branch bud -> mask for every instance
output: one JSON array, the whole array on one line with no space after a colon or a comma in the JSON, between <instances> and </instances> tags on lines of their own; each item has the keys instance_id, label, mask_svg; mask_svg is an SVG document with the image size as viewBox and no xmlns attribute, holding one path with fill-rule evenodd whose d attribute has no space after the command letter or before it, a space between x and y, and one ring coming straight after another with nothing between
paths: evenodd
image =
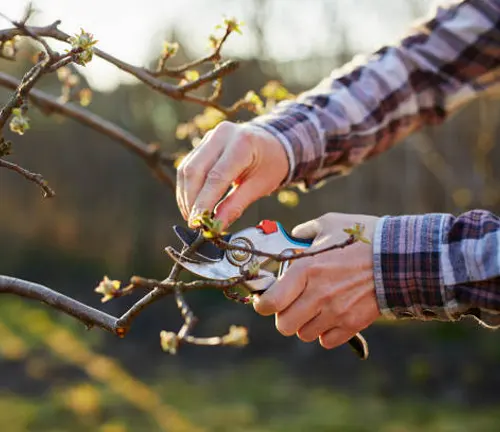
<instances>
[{"instance_id":1,"label":"branch bud","mask_svg":"<svg viewBox=\"0 0 500 432\"><path fill-rule=\"evenodd\" d=\"M85 30L81 29L81 34L70 37L68 40L72 47L72 50L76 51L74 58L75 63L85 66L85 64L91 61L93 57L94 48L93 48L97 41L93 39L93 35L84 31Z\"/></svg>"},{"instance_id":2,"label":"branch bud","mask_svg":"<svg viewBox=\"0 0 500 432\"><path fill-rule=\"evenodd\" d=\"M103 295L101 302L104 303L112 299L116 296L116 293L120 290L121 282L117 280L111 280L105 275L103 279L100 283L95 289L94 291Z\"/></svg>"},{"instance_id":3,"label":"branch bud","mask_svg":"<svg viewBox=\"0 0 500 432\"><path fill-rule=\"evenodd\" d=\"M30 129L29 117L25 116L20 108L16 108L12 109L13 117L10 122L9 126L11 131L20 135L23 135L26 131Z\"/></svg>"},{"instance_id":4,"label":"branch bud","mask_svg":"<svg viewBox=\"0 0 500 432\"><path fill-rule=\"evenodd\" d=\"M86 88L79 90L79 99L80 105L85 107L89 105L91 105L90 104L92 100L92 93L91 89L87 88Z\"/></svg>"},{"instance_id":5,"label":"branch bud","mask_svg":"<svg viewBox=\"0 0 500 432\"><path fill-rule=\"evenodd\" d=\"M2 57L10 59L14 59L15 56L17 51L16 44L16 39L14 38L10 40L8 40L0 44L0 53Z\"/></svg>"},{"instance_id":6,"label":"branch bud","mask_svg":"<svg viewBox=\"0 0 500 432\"><path fill-rule=\"evenodd\" d=\"M172 42L164 41L163 46L162 57L167 58L174 57L177 53L179 48L179 44L176 42Z\"/></svg>"},{"instance_id":7,"label":"branch bud","mask_svg":"<svg viewBox=\"0 0 500 432\"><path fill-rule=\"evenodd\" d=\"M259 275L260 269L260 264L258 260L257 259L253 259L248 263L247 268L247 274L252 277L256 277Z\"/></svg>"},{"instance_id":8,"label":"branch bud","mask_svg":"<svg viewBox=\"0 0 500 432\"><path fill-rule=\"evenodd\" d=\"M162 350L171 354L176 354L179 344L179 340L177 334L173 332L168 332L164 330L160 332L160 341L162 349Z\"/></svg>"},{"instance_id":9,"label":"branch bud","mask_svg":"<svg viewBox=\"0 0 500 432\"><path fill-rule=\"evenodd\" d=\"M360 241L367 244L371 244L370 240L364 236L365 226L364 224L359 223L355 223L355 224L353 228L347 228L343 230L343 231L351 236L353 236L355 242Z\"/></svg>"},{"instance_id":10,"label":"branch bud","mask_svg":"<svg viewBox=\"0 0 500 432\"><path fill-rule=\"evenodd\" d=\"M225 18L223 22L227 32L236 32L240 34L242 34L241 28L240 27L245 23L241 21L239 22L236 18L232 17L233 18ZM222 25L218 25L214 28L218 29L222 28Z\"/></svg>"},{"instance_id":11,"label":"branch bud","mask_svg":"<svg viewBox=\"0 0 500 432\"><path fill-rule=\"evenodd\" d=\"M0 141L0 158L12 154L12 142L4 139L5 138L1 138Z\"/></svg>"},{"instance_id":12,"label":"branch bud","mask_svg":"<svg viewBox=\"0 0 500 432\"><path fill-rule=\"evenodd\" d=\"M240 347L245 346L249 343L248 334L248 330L244 327L231 325L230 329L228 334L222 337L222 341L223 345L236 346Z\"/></svg>"},{"instance_id":13,"label":"branch bud","mask_svg":"<svg viewBox=\"0 0 500 432\"><path fill-rule=\"evenodd\" d=\"M212 239L217 238L226 234L222 230L222 221L216 218L212 218L211 214L207 209L201 213L197 215L192 219L191 223L194 227L202 229L202 234L204 238L208 239Z\"/></svg>"}]
</instances>

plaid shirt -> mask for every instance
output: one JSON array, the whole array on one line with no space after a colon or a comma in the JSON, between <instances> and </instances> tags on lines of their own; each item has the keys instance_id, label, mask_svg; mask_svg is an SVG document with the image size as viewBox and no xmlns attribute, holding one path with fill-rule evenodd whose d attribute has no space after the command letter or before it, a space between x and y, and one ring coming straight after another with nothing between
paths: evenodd
<instances>
[{"instance_id":1,"label":"plaid shirt","mask_svg":"<svg viewBox=\"0 0 500 432\"><path fill-rule=\"evenodd\" d=\"M347 174L357 165L385 151L417 129L428 124L438 124L483 92L498 91L500 79L500 0L463 0L440 7L432 17L412 29L411 33L396 45L385 47L368 57L353 62L334 72L314 88L300 95L296 100L281 102L271 113L255 118L252 123L265 128L279 138L287 152L290 169L285 185L293 184L308 189L319 186L327 179ZM456 217L448 214L433 214L410 216L386 216L379 220L374 239L374 276L378 302L383 315L390 318L434 319L452 321L471 314L485 326L500 327L500 219L487 211L475 210Z\"/></svg>"}]
</instances>

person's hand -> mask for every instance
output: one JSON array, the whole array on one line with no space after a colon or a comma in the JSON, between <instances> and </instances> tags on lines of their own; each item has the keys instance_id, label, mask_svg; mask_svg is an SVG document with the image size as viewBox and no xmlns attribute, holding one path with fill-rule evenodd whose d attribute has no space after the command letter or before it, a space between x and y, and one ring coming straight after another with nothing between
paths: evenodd
<instances>
[{"instance_id":1,"label":"person's hand","mask_svg":"<svg viewBox=\"0 0 500 432\"><path fill-rule=\"evenodd\" d=\"M195 216L206 210L211 212L227 191L233 185L232 191L216 206L215 216L222 221L223 227L226 227L239 218L245 209L256 200L271 193L278 188L287 176L289 167L287 155L281 143L273 135L262 128L246 124L236 124L228 122L222 122L205 136L202 141L182 162L178 169L176 194L178 205L184 219L190 223Z\"/></svg>"},{"instance_id":2,"label":"person's hand","mask_svg":"<svg viewBox=\"0 0 500 432\"><path fill-rule=\"evenodd\" d=\"M347 247L318 254L314 256L301 258L294 261L278 281L253 302L255 310L262 315L276 314L276 326L279 332L286 336L297 335L302 341L311 342L318 338L324 348L331 349L343 344L356 334L374 322L380 314L375 292L373 270L373 246L359 241ZM353 227L355 223L361 223L365 225L364 237L372 241L375 228L378 218L372 216L329 213L315 220L309 221L294 228L292 235L302 238L315 238L314 243L309 250L321 250L331 245L341 243L347 239L347 235L342 229Z\"/></svg>"}]
</instances>

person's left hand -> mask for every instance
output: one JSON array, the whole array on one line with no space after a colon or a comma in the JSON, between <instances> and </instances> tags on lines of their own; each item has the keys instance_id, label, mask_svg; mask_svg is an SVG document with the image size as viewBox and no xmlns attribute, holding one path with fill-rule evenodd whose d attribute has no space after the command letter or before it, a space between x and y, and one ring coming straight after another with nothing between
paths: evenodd
<instances>
[{"instance_id":1,"label":"person's left hand","mask_svg":"<svg viewBox=\"0 0 500 432\"><path fill-rule=\"evenodd\" d=\"M319 338L321 344L324 348L331 349L343 344L356 334L373 323L380 315L374 287L372 244L358 242L344 248L321 253L312 257L301 258L292 263L281 278L254 302L254 308L261 315L276 314L276 326L279 332L286 336L296 335L305 342L311 342ZM378 218L373 216L331 213L293 228L292 235L302 238L315 238L314 243L309 250L319 250L346 240L348 235L342 229L353 227L355 223L362 223L365 227L364 237L372 241L375 228Z\"/></svg>"}]
</instances>

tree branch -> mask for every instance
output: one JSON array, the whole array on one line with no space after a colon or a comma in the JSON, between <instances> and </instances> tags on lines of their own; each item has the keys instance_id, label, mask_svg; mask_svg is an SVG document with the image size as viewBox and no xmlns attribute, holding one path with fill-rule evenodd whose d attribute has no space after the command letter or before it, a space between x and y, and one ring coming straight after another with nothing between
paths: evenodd
<instances>
[{"instance_id":1,"label":"tree branch","mask_svg":"<svg viewBox=\"0 0 500 432\"><path fill-rule=\"evenodd\" d=\"M4 293L13 294L22 297L40 301L81 321L89 328L96 326L113 333L117 334L116 318L101 311L90 307L74 299L52 290L42 285L24 280L0 275L0 293Z\"/></svg>"},{"instance_id":2,"label":"tree branch","mask_svg":"<svg viewBox=\"0 0 500 432\"><path fill-rule=\"evenodd\" d=\"M25 14L22 20L18 22L10 19L4 14L0 12L0 16L1 16L5 19L13 24L17 29L22 30L23 34L27 35L41 44L49 56L49 57L53 58L57 55L50 47L44 39L40 37L35 33L30 30L26 25L26 23L32 15L33 10L29 4ZM59 22L55 23L56 28ZM1 35L0 40L2 40Z\"/></svg>"},{"instance_id":3,"label":"tree branch","mask_svg":"<svg viewBox=\"0 0 500 432\"><path fill-rule=\"evenodd\" d=\"M95 55L112 64L118 68L132 75L153 89L176 100L183 100L214 108L229 116L236 112L230 108L224 107L209 98L205 98L192 95L186 94L187 90L183 90L181 86L177 86L163 81L158 78L156 74L144 68L138 67L125 62L97 48L94 48ZM34 26L26 26L27 32L17 27L8 29L0 30L0 42L10 40L16 36L28 36L34 33L38 38L45 37L53 38L60 41L67 42L70 36L58 28L60 21L56 21L50 25L42 27ZM239 66L238 62L232 61L227 61L225 68L217 68L211 72L211 76L214 80L228 73L229 70L234 70Z\"/></svg>"},{"instance_id":4,"label":"tree branch","mask_svg":"<svg viewBox=\"0 0 500 432\"><path fill-rule=\"evenodd\" d=\"M0 12L0 15L12 23L16 29L42 44L45 50L39 53L37 63L25 74L8 103L0 110L0 138L5 124L12 114L14 109L21 106L24 102L28 93L42 76L43 74L54 71L58 68L74 60L73 56L81 52L81 49L73 49L64 55L60 55L53 51L45 41L35 33L28 28L25 23L29 18L32 11L30 6L27 11L24 19L19 22L11 20ZM4 41L0 35L0 40Z\"/></svg>"},{"instance_id":5,"label":"tree branch","mask_svg":"<svg viewBox=\"0 0 500 432\"><path fill-rule=\"evenodd\" d=\"M2 167L16 172L26 178L26 179L35 183L42 189L44 194L44 198L50 198L55 196L55 191L50 187L48 183L41 174L34 173L14 163L5 160L0 157L0 167Z\"/></svg>"},{"instance_id":6,"label":"tree branch","mask_svg":"<svg viewBox=\"0 0 500 432\"><path fill-rule=\"evenodd\" d=\"M0 294L12 294L22 297L37 300L48 305L53 308L73 317L81 321L89 328L96 326L119 336L124 336L129 329L132 321L144 308L155 300L170 294L174 294L176 289L184 291L206 288L223 289L242 281L235 279L231 281L196 281L192 282L172 281L160 281L152 279L147 279L135 276L130 280L134 286L154 289L144 297L119 318L113 316L84 304L74 299L40 284L12 277L0 275Z\"/></svg>"}]
</instances>

